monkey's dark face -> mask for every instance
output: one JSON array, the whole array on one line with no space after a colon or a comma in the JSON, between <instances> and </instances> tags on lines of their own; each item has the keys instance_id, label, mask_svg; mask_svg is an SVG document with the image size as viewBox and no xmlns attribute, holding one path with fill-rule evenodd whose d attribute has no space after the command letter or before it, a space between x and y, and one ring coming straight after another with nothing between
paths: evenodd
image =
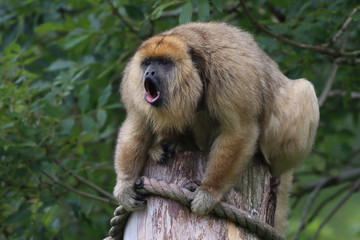
<instances>
[{"instance_id":1,"label":"monkey's dark face","mask_svg":"<svg viewBox=\"0 0 360 240\"><path fill-rule=\"evenodd\" d=\"M174 64L171 60L164 57L157 57L155 58L146 58L142 63L142 68L144 72L144 80L145 96L145 100L153 106L158 107L163 106L167 99L167 93L169 77L172 70L174 66Z\"/></svg>"},{"instance_id":2,"label":"monkey's dark face","mask_svg":"<svg viewBox=\"0 0 360 240\"><path fill-rule=\"evenodd\" d=\"M124 102L127 101L128 107L138 108L139 112L143 112L156 130L163 131L174 131L181 132L193 121L203 90L203 85L197 70L194 66L189 50L189 46L177 35L159 35L151 38L144 42L138 49L131 61L126 68L122 85L122 93Z\"/></svg>"}]
</instances>

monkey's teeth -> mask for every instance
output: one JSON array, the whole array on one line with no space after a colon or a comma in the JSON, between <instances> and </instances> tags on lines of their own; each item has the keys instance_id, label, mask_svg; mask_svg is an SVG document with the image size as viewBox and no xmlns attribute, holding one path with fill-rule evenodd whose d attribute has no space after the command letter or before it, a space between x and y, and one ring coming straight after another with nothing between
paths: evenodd
<instances>
[{"instance_id":1,"label":"monkey's teeth","mask_svg":"<svg viewBox=\"0 0 360 240\"><path fill-rule=\"evenodd\" d=\"M156 99L157 101L160 95L160 93L161 92L157 91L155 96L154 97L150 91L147 91L146 94L146 100L150 103L152 103L156 101Z\"/></svg>"},{"instance_id":2,"label":"monkey's teeth","mask_svg":"<svg viewBox=\"0 0 360 240\"><path fill-rule=\"evenodd\" d=\"M145 94L145 98L147 102L152 103L156 102L159 98L160 97L160 93L157 88L155 84L151 81L153 80L147 78L145 81L145 88L146 92Z\"/></svg>"}]
</instances>

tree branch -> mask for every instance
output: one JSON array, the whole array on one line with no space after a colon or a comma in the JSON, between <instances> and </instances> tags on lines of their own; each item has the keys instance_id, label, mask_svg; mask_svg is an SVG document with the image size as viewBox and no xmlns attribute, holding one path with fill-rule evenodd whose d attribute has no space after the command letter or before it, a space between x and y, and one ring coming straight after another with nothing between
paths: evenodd
<instances>
[{"instance_id":1,"label":"tree branch","mask_svg":"<svg viewBox=\"0 0 360 240\"><path fill-rule=\"evenodd\" d=\"M332 64L327 81L323 91L319 98L319 107L322 107L326 100L330 91L336 76L338 68L338 65L335 60Z\"/></svg>"},{"instance_id":2,"label":"tree branch","mask_svg":"<svg viewBox=\"0 0 360 240\"><path fill-rule=\"evenodd\" d=\"M329 202L340 195L346 190L349 188L349 185L346 185L338 190L334 193L319 203L310 217L304 222L303 223L301 229L299 233L299 235L301 231L304 230L307 225L312 222L319 213L327 204ZM303 195L299 197L300 200L303 196ZM294 238L295 240L295 235Z\"/></svg>"},{"instance_id":3,"label":"tree branch","mask_svg":"<svg viewBox=\"0 0 360 240\"><path fill-rule=\"evenodd\" d=\"M93 183L86 180L72 171L70 170L61 163L58 159L54 159L56 163L60 166L66 171L73 176L80 182L88 186L96 191L101 194L114 201L115 201L115 199L112 194L109 193L105 191L101 188Z\"/></svg>"},{"instance_id":4,"label":"tree branch","mask_svg":"<svg viewBox=\"0 0 360 240\"><path fill-rule=\"evenodd\" d=\"M358 8L359 7L355 7L350 13L348 18L346 20L342 26L339 30L331 40L329 43L322 45L325 47L329 47L333 45L341 36L341 35L345 33L348 27L352 20L352 16L357 12Z\"/></svg>"},{"instance_id":5,"label":"tree branch","mask_svg":"<svg viewBox=\"0 0 360 240\"><path fill-rule=\"evenodd\" d=\"M336 205L323 221L320 225L313 237L312 240L318 239L317 238L320 232L323 227L334 215L340 208L341 206L345 204L346 201L350 198L353 193L359 190L360 184L360 179L358 179L351 187L350 189L344 196Z\"/></svg>"},{"instance_id":6,"label":"tree branch","mask_svg":"<svg viewBox=\"0 0 360 240\"><path fill-rule=\"evenodd\" d=\"M360 148L358 148L358 149L351 153L344 161L345 164L347 164L351 163L353 159L355 159L359 154L360 156ZM359 94L358 97L359 99L360 97L360 93L357 94Z\"/></svg>"},{"instance_id":7,"label":"tree branch","mask_svg":"<svg viewBox=\"0 0 360 240\"><path fill-rule=\"evenodd\" d=\"M253 25L254 25L266 33L285 43L304 49L317 51L318 52L335 57L355 57L360 56L360 50L355 51L351 52L336 51L325 47L321 45L311 45L298 42L296 42L292 40L281 35L279 35L273 32L255 20L251 15L248 9L243 0L240 0L240 2L245 12L245 13L249 18ZM241 13L238 11L237 9L238 13Z\"/></svg>"},{"instance_id":8,"label":"tree branch","mask_svg":"<svg viewBox=\"0 0 360 240\"><path fill-rule=\"evenodd\" d=\"M318 204L318 206L313 213L306 222L305 225L305 226L314 220L323 207L327 205L327 203L339 196L346 190L349 188L349 185L347 185L341 188L333 194L328 197L322 201L322 202Z\"/></svg>"},{"instance_id":9,"label":"tree branch","mask_svg":"<svg viewBox=\"0 0 360 240\"><path fill-rule=\"evenodd\" d=\"M348 93L347 92L339 89L334 89L329 92L328 97L340 96L344 96ZM350 92L350 97L353 99L360 99L360 92Z\"/></svg>"},{"instance_id":10,"label":"tree branch","mask_svg":"<svg viewBox=\"0 0 360 240\"><path fill-rule=\"evenodd\" d=\"M320 97L319 98L319 107L322 107L326 100L330 91L336 76L338 68L338 62L337 64L338 59L335 59L333 62L331 67L330 70L329 76L324 89ZM342 51L345 49L347 42L347 38L345 38L342 43L340 51Z\"/></svg>"},{"instance_id":11,"label":"tree branch","mask_svg":"<svg viewBox=\"0 0 360 240\"><path fill-rule=\"evenodd\" d=\"M304 209L302 212L301 218L299 224L299 226L295 234L294 239L295 240L297 240L302 229L304 228L305 224L305 219L309 211L311 206L314 202L314 200L318 194L324 186L326 182L326 180L322 180L324 181L320 181L316 187L312 192L307 201Z\"/></svg>"},{"instance_id":12,"label":"tree branch","mask_svg":"<svg viewBox=\"0 0 360 240\"><path fill-rule=\"evenodd\" d=\"M268 1L267 0L264 4L266 5L269 10L276 18L279 22L285 22L286 18L286 16L278 9L272 4Z\"/></svg>"},{"instance_id":13,"label":"tree branch","mask_svg":"<svg viewBox=\"0 0 360 240\"><path fill-rule=\"evenodd\" d=\"M111 199L110 199L99 197L95 195L89 194L76 189L76 188L73 187L66 184L58 179L57 177L53 176L47 172L48 171L42 170L43 174L47 176L49 178L55 183L62 186L70 191L71 191L79 195L96 200L98 200L114 206L116 206L119 204L117 203Z\"/></svg>"},{"instance_id":14,"label":"tree branch","mask_svg":"<svg viewBox=\"0 0 360 240\"><path fill-rule=\"evenodd\" d=\"M342 57L340 58L339 58L335 61L339 64L342 64L354 66L355 65L360 64L360 58L351 59L347 59L347 58Z\"/></svg>"},{"instance_id":15,"label":"tree branch","mask_svg":"<svg viewBox=\"0 0 360 240\"><path fill-rule=\"evenodd\" d=\"M302 195L310 192L314 190L321 182L325 181L323 188L328 187L336 185L342 183L354 180L360 178L360 168L356 168L354 169L346 170L342 172L335 176L326 177L321 179L315 180L301 185L295 184L294 188L295 190L294 195Z\"/></svg>"}]
</instances>

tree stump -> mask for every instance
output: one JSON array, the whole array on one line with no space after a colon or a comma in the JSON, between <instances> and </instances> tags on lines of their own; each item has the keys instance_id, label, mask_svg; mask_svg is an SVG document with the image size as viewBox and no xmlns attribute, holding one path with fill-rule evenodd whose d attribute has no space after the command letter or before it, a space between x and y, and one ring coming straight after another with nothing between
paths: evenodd
<instances>
[{"instance_id":1,"label":"tree stump","mask_svg":"<svg viewBox=\"0 0 360 240\"><path fill-rule=\"evenodd\" d=\"M125 240L143 239L204 239L208 240L229 239L260 239L254 234L234 224L233 222L210 215L206 216L198 216L193 213L186 207L180 203L172 200L154 196L147 196L147 208L133 212L129 218L125 228L124 237ZM268 169L264 163L255 156L249 165L247 171L243 173L236 185L224 198L225 202L230 204L247 212L265 222L273 213L268 213L270 196L270 175ZM147 160L146 166L141 175L175 184L184 187L200 184L206 168L208 152L184 152L179 154L164 164L159 164L152 160Z\"/></svg>"}]
</instances>

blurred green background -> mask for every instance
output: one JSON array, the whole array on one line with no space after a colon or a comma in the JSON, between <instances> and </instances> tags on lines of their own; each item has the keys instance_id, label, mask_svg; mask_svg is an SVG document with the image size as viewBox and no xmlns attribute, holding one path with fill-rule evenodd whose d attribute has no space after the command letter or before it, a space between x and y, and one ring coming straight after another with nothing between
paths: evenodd
<instances>
[{"instance_id":1,"label":"blurred green background","mask_svg":"<svg viewBox=\"0 0 360 240\"><path fill-rule=\"evenodd\" d=\"M101 239L107 235L110 228L109 221L116 206L111 195L116 180L112 163L117 130L125 116L118 90L124 66L141 42L152 35L189 21L224 21L253 33L257 42L279 65L282 71L290 78L305 77L313 83L321 100L321 120L313 153L296 172L293 196L291 200L290 226L287 239L313 239L319 229L318 239L360 239L360 196L358 192L360 175L360 20L359 1L341 0L328 1L280 0L231 1L207 0L182 1L98 0L0 0L0 239ZM250 15L256 22L252 22L244 9L243 1L247 7ZM270 33L265 32L257 24L265 27ZM290 39L296 43L289 43L282 38ZM302 221L304 228L298 229Z\"/></svg>"}]
</instances>

